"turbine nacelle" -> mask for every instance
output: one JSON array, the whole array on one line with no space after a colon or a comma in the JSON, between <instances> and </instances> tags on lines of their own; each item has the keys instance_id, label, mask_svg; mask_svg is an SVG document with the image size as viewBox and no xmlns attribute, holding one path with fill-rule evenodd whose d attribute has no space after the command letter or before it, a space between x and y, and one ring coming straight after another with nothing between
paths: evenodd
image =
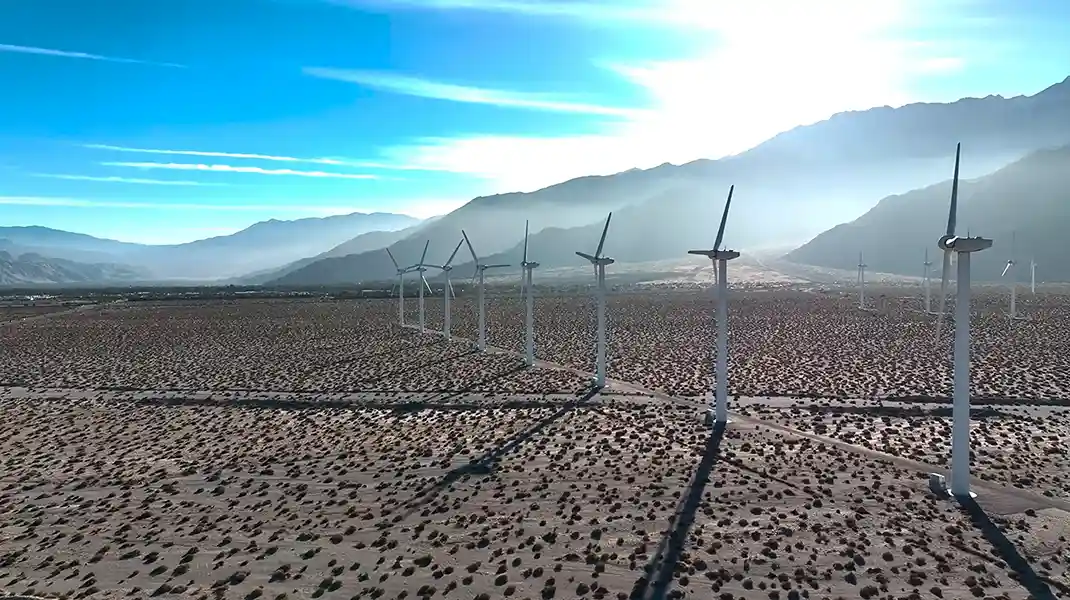
<instances>
[{"instance_id":1,"label":"turbine nacelle","mask_svg":"<svg viewBox=\"0 0 1070 600\"><path fill-rule=\"evenodd\" d=\"M738 251L730 250L690 250L687 254L705 256L714 261L721 260L730 260L741 257L741 255Z\"/></svg>"},{"instance_id":2,"label":"turbine nacelle","mask_svg":"<svg viewBox=\"0 0 1070 600\"><path fill-rule=\"evenodd\" d=\"M576 254L579 256L584 258L590 262L594 265L607 265L614 264L615 260L611 258L607 257L598 257L582 252L577 251Z\"/></svg>"},{"instance_id":3,"label":"turbine nacelle","mask_svg":"<svg viewBox=\"0 0 1070 600\"><path fill-rule=\"evenodd\" d=\"M952 235L945 235L939 239L938 246L941 250L961 253L964 252L976 252L990 248L993 244L993 240L980 237L959 237Z\"/></svg>"}]
</instances>

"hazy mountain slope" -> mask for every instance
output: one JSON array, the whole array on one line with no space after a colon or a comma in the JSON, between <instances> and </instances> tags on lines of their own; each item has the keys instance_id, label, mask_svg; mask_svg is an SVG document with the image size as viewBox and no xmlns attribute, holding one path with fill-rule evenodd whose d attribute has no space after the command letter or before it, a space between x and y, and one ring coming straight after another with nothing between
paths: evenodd
<instances>
[{"instance_id":1,"label":"hazy mountain slope","mask_svg":"<svg viewBox=\"0 0 1070 600\"><path fill-rule=\"evenodd\" d=\"M107 263L115 260L115 255L106 252L57 246L35 246L19 244L5 238L0 238L0 251L5 251L14 256L29 253L86 263Z\"/></svg>"},{"instance_id":2,"label":"hazy mountain slope","mask_svg":"<svg viewBox=\"0 0 1070 600\"><path fill-rule=\"evenodd\" d=\"M0 251L0 285L53 284L81 283L126 282L144 279L147 275L146 271L122 265L110 264L91 264L41 256L37 254L29 253L17 256L5 251Z\"/></svg>"},{"instance_id":3,"label":"hazy mountain slope","mask_svg":"<svg viewBox=\"0 0 1070 600\"><path fill-rule=\"evenodd\" d=\"M9 227L0 227L0 239L6 240L12 245L27 251L37 252L47 256L60 258L75 259L81 254L92 257L93 261L105 258L114 260L126 253L143 247L142 245L99 238L87 235L38 226L11 226Z\"/></svg>"},{"instance_id":4,"label":"hazy mountain slope","mask_svg":"<svg viewBox=\"0 0 1070 600\"><path fill-rule=\"evenodd\" d=\"M964 177L984 175L1035 150L1070 141L1070 78L1031 97L966 99L948 104L922 104L839 114L823 122L786 132L742 154L714 161L701 160L679 166L665 165L649 170L632 170L612 176L582 178L529 194L512 194L476 199L427 228L427 236L414 236L390 247L401 262L417 262L425 239L431 238L429 262L443 261L464 227L480 251L488 256L514 249L523 235L523 218L531 218L533 233L551 226L566 229L595 224L609 210L615 208L613 252L630 261L654 260L711 243L729 184L737 185L728 243L741 247L783 245L801 242L842 221L861 215L879 198L947 179L955 142L962 141L969 160L964 163ZM392 277L394 269L383 252L350 256L324 265L310 264L278 280L283 285L354 282ZM576 240L545 245L556 251L587 243L588 229L575 231Z\"/></svg>"},{"instance_id":5,"label":"hazy mountain slope","mask_svg":"<svg viewBox=\"0 0 1070 600\"><path fill-rule=\"evenodd\" d=\"M327 251L311 257L303 258L278 268L265 270L240 277L238 281L245 284L262 284L279 278L324 258L340 257L384 248L412 234L424 225L422 224L395 231L373 231L361 234Z\"/></svg>"},{"instance_id":6,"label":"hazy mountain slope","mask_svg":"<svg viewBox=\"0 0 1070 600\"><path fill-rule=\"evenodd\" d=\"M1038 279L1045 281L1070 281L1070 265L1064 261L1070 244L1070 145L1053 150L1039 151L990 175L973 180L960 182L959 234L970 233L993 239L993 247L972 256L972 278L981 281L998 280L1006 261L1010 257L1012 232L1016 232L1016 252L1019 263L1019 281L1027 281L1029 259L1034 256L1038 264ZM939 184L882 200L873 209L854 221L834 227L787 255L788 259L796 262L843 269L855 269L859 251L863 251L868 270L921 276L924 252L927 247L937 275L942 261L935 243L945 230L952 183L948 180ZM964 153L963 162L970 158Z\"/></svg>"}]
</instances>

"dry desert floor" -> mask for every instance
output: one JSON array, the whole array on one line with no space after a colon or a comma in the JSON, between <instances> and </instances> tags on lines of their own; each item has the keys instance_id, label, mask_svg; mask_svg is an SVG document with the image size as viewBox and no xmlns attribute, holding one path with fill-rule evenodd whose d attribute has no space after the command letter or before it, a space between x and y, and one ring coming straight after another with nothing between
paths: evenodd
<instances>
[{"instance_id":1,"label":"dry desert floor","mask_svg":"<svg viewBox=\"0 0 1070 600\"><path fill-rule=\"evenodd\" d=\"M927 472L947 469L950 425L946 400L949 359L927 335L932 319L912 311L917 299L888 294L875 312L858 311L848 297L827 293L752 292L732 298L732 424L714 432L698 418L711 375L712 300L699 294L617 295L610 300L610 386L598 392L589 388L593 305L584 298L539 298L537 332L539 366L527 369L512 352L475 353L467 341L397 327L396 301L244 301L205 303L127 303L0 324L0 592L42 597L327 598L1049 598L1070 597L1070 490L1067 460L1067 308L1057 296L1022 301L1032 320L1010 323L997 317L998 298L979 301L975 325L978 360L973 434L977 501L963 506L928 493ZM492 345L520 350L520 305L513 297L494 297L489 304ZM475 338L471 300L454 301L455 334ZM428 326L442 327L442 299L427 299ZM998 368L1007 357L1026 366Z\"/></svg>"}]
</instances>

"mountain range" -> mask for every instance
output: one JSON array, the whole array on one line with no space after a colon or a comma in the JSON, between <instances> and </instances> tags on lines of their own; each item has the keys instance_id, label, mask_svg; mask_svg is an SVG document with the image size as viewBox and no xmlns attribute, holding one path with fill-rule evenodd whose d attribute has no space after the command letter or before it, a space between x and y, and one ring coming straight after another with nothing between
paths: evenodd
<instances>
[{"instance_id":1,"label":"mountain range","mask_svg":"<svg viewBox=\"0 0 1070 600\"><path fill-rule=\"evenodd\" d=\"M342 284L393 279L395 270L383 249L388 247L401 264L417 263L426 241L431 241L427 263L442 263L455 247L464 228L484 261L518 264L525 220L531 222L530 256L546 267L583 265L574 250L593 250L607 212L615 212L605 252L623 263L680 258L689 250L711 245L729 185L737 186L725 242L738 250L802 245L787 256L794 261L851 269L860 249L873 270L918 274L923 247L933 246L947 211L947 185L956 141L963 144L963 223L972 222L989 237L1002 236L1010 226L1040 259L1064 241L1054 230L1070 223L1059 203L1046 203L1038 196L1058 191L1057 167L1070 144L1070 82L1069 78L1032 96L969 98L946 104L923 103L842 113L818 123L789 130L739 155L575 179L529 193L511 193L476 198L451 213L423 223L401 215L373 214L259 223L237 234L171 246L143 246L36 228L0 228L0 240L43 256L147 269L156 279L197 279L285 286ZM1033 217L1026 219L1003 214L1034 192ZM1032 186L1019 175L1006 182L1013 170L1046 174L1052 183ZM901 232L903 236L886 244L861 238ZM471 272L466 251L454 262L458 272ZM1016 193L1000 197L975 190L1008 190ZM990 204L990 216L968 216ZM32 230L29 235L15 235L11 230Z\"/></svg>"},{"instance_id":2,"label":"mountain range","mask_svg":"<svg viewBox=\"0 0 1070 600\"><path fill-rule=\"evenodd\" d=\"M389 246L398 261L409 264L418 261L426 240L430 240L428 263L442 263L453 249L463 228L487 262L518 263L525 219L531 220L531 257L547 267L580 265L573 251L593 247L607 211L616 211L605 251L621 262L643 262L683 256L687 250L711 245L729 185L737 186L725 243L736 248L797 245L838 224L864 214L880 199L947 180L956 142L964 143L963 173L967 178L988 174L1037 150L1070 144L1070 77L1032 96L969 98L946 104L926 103L837 114L825 121L787 131L744 153L717 160L699 160L679 166L667 164L648 170L635 169L611 176L577 179L530 193L477 198L423 230ZM393 278L395 270L382 249L308 264L273 281L279 285L341 284Z\"/></svg>"}]
</instances>

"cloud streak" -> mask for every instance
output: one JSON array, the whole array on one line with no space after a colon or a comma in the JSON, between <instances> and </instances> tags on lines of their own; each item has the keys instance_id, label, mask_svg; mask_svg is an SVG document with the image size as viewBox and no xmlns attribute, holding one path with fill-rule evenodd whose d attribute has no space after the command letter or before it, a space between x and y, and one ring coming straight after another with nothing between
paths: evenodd
<instances>
[{"instance_id":1,"label":"cloud streak","mask_svg":"<svg viewBox=\"0 0 1070 600\"><path fill-rule=\"evenodd\" d=\"M68 180L132 184L155 185L188 186L225 186L230 184L179 180L167 180L136 178L127 178L115 176L90 176L84 175L60 174L34 173L34 177Z\"/></svg>"},{"instance_id":2,"label":"cloud streak","mask_svg":"<svg viewBox=\"0 0 1070 600\"><path fill-rule=\"evenodd\" d=\"M117 152L177 156L191 156L209 158L221 158L255 160L273 162L286 162L302 164L312 164L360 168L394 170L437 170L426 166L398 164L382 162L353 160L342 158L325 157L321 158L308 158L251 153L173 149L160 149L138 148L101 144L82 144L84 148Z\"/></svg>"},{"instance_id":3,"label":"cloud streak","mask_svg":"<svg viewBox=\"0 0 1070 600\"><path fill-rule=\"evenodd\" d=\"M549 94L523 92L467 86L438 82L427 79L381 72L327 68L309 67L304 69L305 74L315 77L352 83L373 89L405 95L456 102L543 111L632 118L639 116L644 111L628 108L612 107L572 101Z\"/></svg>"},{"instance_id":4,"label":"cloud streak","mask_svg":"<svg viewBox=\"0 0 1070 600\"><path fill-rule=\"evenodd\" d=\"M45 207L97 209L134 209L157 210L207 211L246 212L250 211L273 212L309 213L328 215L375 211L352 206L339 205L335 206L325 205L286 205L242 204L236 203L232 200L224 204L173 203L149 201L143 202L87 199L83 198L40 196L0 196L0 205L11 205Z\"/></svg>"},{"instance_id":5,"label":"cloud streak","mask_svg":"<svg viewBox=\"0 0 1070 600\"><path fill-rule=\"evenodd\" d=\"M349 174L318 171L308 171L288 169L266 169L258 167L217 164L137 162L103 162L99 164L106 166L145 169L183 170L208 172L253 174L281 176L294 176L314 178L329 178L363 180L371 180L382 179L378 175L366 174Z\"/></svg>"},{"instance_id":6,"label":"cloud streak","mask_svg":"<svg viewBox=\"0 0 1070 600\"><path fill-rule=\"evenodd\" d=\"M92 60L119 63L153 65L174 68L187 68L182 64L124 58L100 55L82 52L60 50L8 44L0 44L0 52L17 53L70 58Z\"/></svg>"},{"instance_id":7,"label":"cloud streak","mask_svg":"<svg viewBox=\"0 0 1070 600\"><path fill-rule=\"evenodd\" d=\"M665 12L648 3L606 2L602 3L579 1L571 2L532 0L325 0L329 3L359 9L375 6L390 8L430 9L435 10L462 10L513 13L534 16L576 18L599 22L612 21L660 22L665 20Z\"/></svg>"}]
</instances>

